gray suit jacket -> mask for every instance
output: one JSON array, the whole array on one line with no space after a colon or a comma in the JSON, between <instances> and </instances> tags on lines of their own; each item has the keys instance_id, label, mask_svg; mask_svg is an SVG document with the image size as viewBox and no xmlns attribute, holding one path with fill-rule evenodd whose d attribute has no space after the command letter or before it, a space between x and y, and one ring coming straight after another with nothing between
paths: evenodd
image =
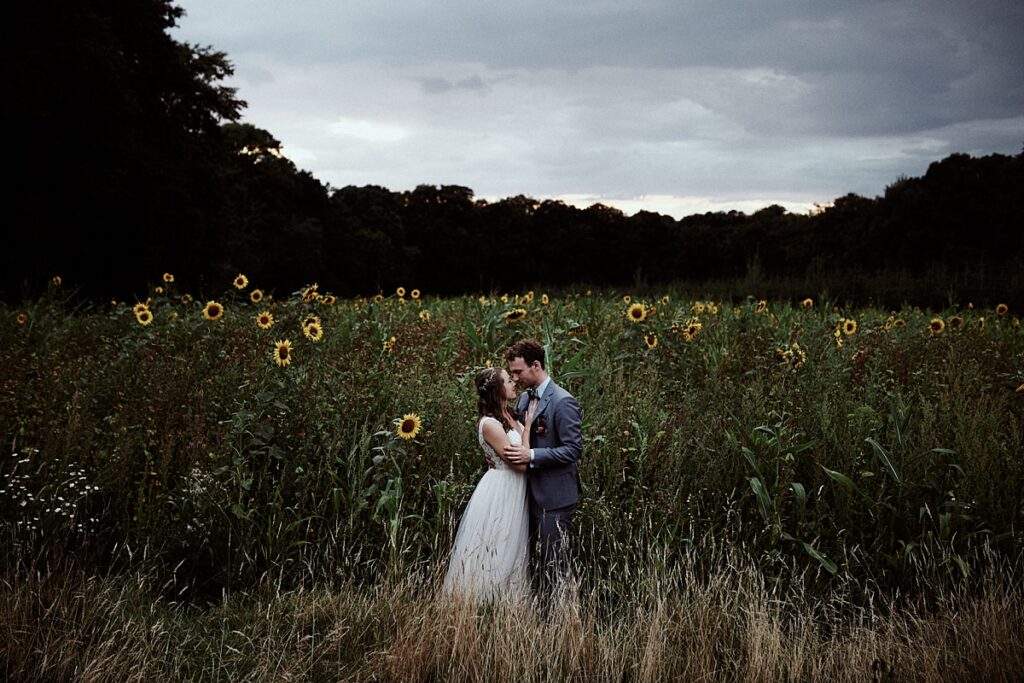
<instances>
[{"instance_id":1,"label":"gray suit jacket","mask_svg":"<svg viewBox=\"0 0 1024 683\"><path fill-rule=\"evenodd\" d=\"M562 508L577 503L582 490L579 478L577 463L582 453L581 416L579 405L575 398L552 380L541 397L531 429L530 445L534 452L534 460L528 468L528 494L531 513L537 515L545 510ZM516 408L521 420L525 420L529 398L524 391L517 400Z\"/></svg>"}]
</instances>

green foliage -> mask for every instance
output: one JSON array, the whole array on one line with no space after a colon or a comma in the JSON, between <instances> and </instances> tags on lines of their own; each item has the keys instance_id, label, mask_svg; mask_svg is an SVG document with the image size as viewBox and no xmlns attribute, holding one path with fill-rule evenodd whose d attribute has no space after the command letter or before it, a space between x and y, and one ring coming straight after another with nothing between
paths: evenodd
<instances>
[{"instance_id":1,"label":"green foliage","mask_svg":"<svg viewBox=\"0 0 1024 683\"><path fill-rule=\"evenodd\" d=\"M621 291L540 293L447 299L397 296L333 301L312 288L252 304L247 287L212 296L225 308L221 320L204 319L205 296L186 303L172 281L147 296L153 322L143 326L126 303L71 309L59 286L19 309L3 308L0 340L9 353L0 374L0 434L10 450L0 463L0 502L9 563L68 552L98 567L145 562L177 592L209 594L249 586L271 573L282 586L327 579L375 582L443 563L461 511L484 467L476 440L471 376L517 338L530 335L544 342L552 375L579 398L584 418L583 486L574 551L586 580L629 586L641 557L672 567L695 539L712 537L748 548L771 580L829 581L852 576L884 586L909 587L923 570L960 582L975 575L982 545L1005 557L1018 557L1024 481L1022 418L1024 337L1013 313L954 308L943 311L840 309L821 296L811 309L782 301L695 301L680 292L631 294L647 315L631 322ZM410 412L423 421L414 439L399 438L396 422ZM322 319L323 339L307 339L301 326L311 314ZM290 364L274 364L275 341L291 340ZM928 321L956 317L964 324L933 334ZM255 323L258 312L271 311L275 324L265 331ZM857 332L833 334L842 320L857 320ZM521 307L527 315L510 321L507 312Z\"/></svg>"}]
</instances>

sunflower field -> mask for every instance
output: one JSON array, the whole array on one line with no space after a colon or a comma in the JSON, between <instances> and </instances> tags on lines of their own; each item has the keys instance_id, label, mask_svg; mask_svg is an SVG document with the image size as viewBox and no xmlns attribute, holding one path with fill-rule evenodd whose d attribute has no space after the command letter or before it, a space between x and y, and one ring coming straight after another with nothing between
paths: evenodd
<instances>
[{"instance_id":1,"label":"sunflower field","mask_svg":"<svg viewBox=\"0 0 1024 683\"><path fill-rule=\"evenodd\" d=\"M909 595L922 605L935 605L951 592L979 590L984 576L1010 586L1020 581L1024 517L1024 335L1017 312L998 301L937 309L849 307L811 292L802 300L780 301L745 295L713 300L687 292L583 290L513 292L440 299L413 288L342 300L312 284L289 295L262 289L242 274L215 294L189 295L166 272L144 300L73 306L58 278L39 299L0 308L0 337L8 355L0 370L0 513L8 587L34 567L71 567L97 577L144 571L153 597L208 605L272 582L278 592L330 587L366 593L413 578L426 586L442 569L460 514L485 466L476 438L473 375L482 367L503 363L503 349L522 336L545 343L550 374L579 399L583 412L582 495L571 549L581 589L610 611L635 593L638 580L685 566L694 585L739 562L766 588L814 597L841 595L847 610L856 611L884 596Z\"/></svg>"}]
</instances>

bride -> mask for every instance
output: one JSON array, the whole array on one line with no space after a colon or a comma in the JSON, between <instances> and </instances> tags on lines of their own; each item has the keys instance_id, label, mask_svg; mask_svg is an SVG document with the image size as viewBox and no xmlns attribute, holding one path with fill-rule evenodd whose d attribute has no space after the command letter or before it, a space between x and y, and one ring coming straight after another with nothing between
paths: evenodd
<instances>
[{"instance_id":1,"label":"bride","mask_svg":"<svg viewBox=\"0 0 1024 683\"><path fill-rule=\"evenodd\" d=\"M487 368L476 375L475 385L479 399L478 442L493 465L480 479L465 510L455 538L443 587L446 593L461 593L471 597L484 599L505 596L516 598L528 596L529 591L528 552L528 512L525 465L513 465L503 459L504 446L521 444L529 448L529 427L533 417L532 409L526 418L526 425L521 425L513 416L508 403L516 397L514 383L502 368Z\"/></svg>"}]
</instances>

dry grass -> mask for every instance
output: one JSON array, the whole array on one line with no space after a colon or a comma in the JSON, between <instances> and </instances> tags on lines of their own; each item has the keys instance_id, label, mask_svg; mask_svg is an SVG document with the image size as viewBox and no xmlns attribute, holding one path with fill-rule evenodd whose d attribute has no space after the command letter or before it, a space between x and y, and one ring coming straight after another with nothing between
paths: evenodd
<instances>
[{"instance_id":1,"label":"dry grass","mask_svg":"<svg viewBox=\"0 0 1024 683\"><path fill-rule=\"evenodd\" d=\"M778 681L782 680L885 681L1014 680L1024 668L1024 603L1017 570L993 570L972 589L942 590L938 602L926 610L901 599L855 608L836 590L825 601L770 587L750 564L734 561L701 580L689 566L638 581L627 592L577 588L544 606L536 601L479 605L437 597L429 587L437 582L414 578L366 589L349 584L303 592L281 592L268 585L255 594L232 596L204 610L155 599L145 575L99 579L76 571L24 572L7 576L0 591L0 635L7 681L150 681L155 680L310 681L363 680L430 681L643 681L676 680Z\"/></svg>"}]
</instances>

